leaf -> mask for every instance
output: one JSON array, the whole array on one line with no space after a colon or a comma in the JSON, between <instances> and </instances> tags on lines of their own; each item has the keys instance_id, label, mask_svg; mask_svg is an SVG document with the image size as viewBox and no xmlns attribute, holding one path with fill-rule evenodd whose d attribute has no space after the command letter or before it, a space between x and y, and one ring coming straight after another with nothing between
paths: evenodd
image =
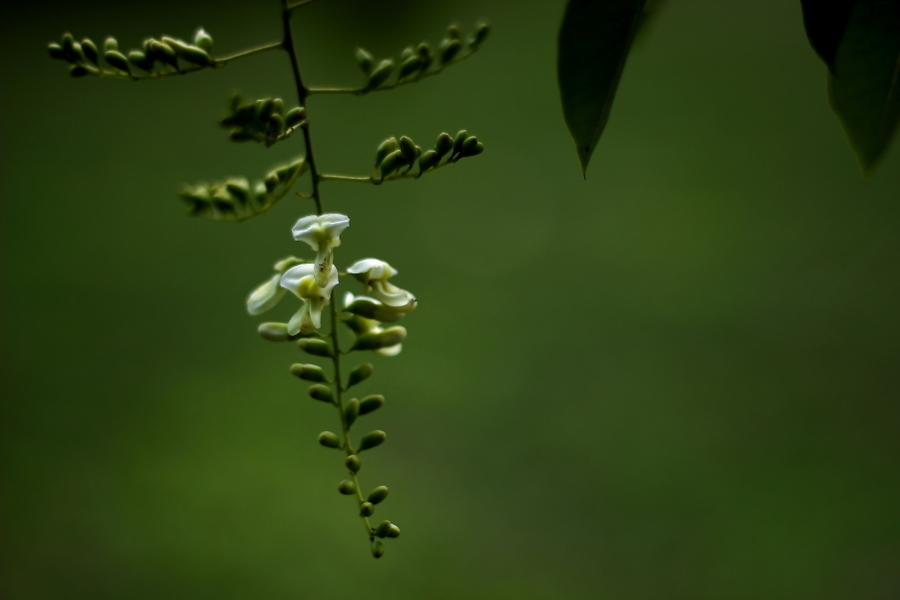
<instances>
[{"instance_id":1,"label":"leaf","mask_svg":"<svg viewBox=\"0 0 900 600\"><path fill-rule=\"evenodd\" d=\"M627 56L642 16L645 0L569 0L559 34L557 73L565 120L575 143L584 175L592 153L606 125Z\"/></svg>"},{"instance_id":2,"label":"leaf","mask_svg":"<svg viewBox=\"0 0 900 600\"><path fill-rule=\"evenodd\" d=\"M830 70L834 73L834 63L838 46L848 25L855 0L801 0L804 24L808 39L814 50L828 66Z\"/></svg>"},{"instance_id":3,"label":"leaf","mask_svg":"<svg viewBox=\"0 0 900 600\"><path fill-rule=\"evenodd\" d=\"M871 176L888 146L900 120L900 0L856 0L842 38L836 50L833 73L829 75L828 92L831 105L841 121L850 143L858 157L864 176Z\"/></svg>"}]
</instances>

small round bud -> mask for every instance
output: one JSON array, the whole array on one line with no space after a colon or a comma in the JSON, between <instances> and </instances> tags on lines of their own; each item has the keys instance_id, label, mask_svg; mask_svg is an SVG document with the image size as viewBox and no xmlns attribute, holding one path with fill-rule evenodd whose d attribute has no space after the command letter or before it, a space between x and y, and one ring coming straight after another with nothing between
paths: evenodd
<instances>
[{"instance_id":1,"label":"small round bud","mask_svg":"<svg viewBox=\"0 0 900 600\"><path fill-rule=\"evenodd\" d=\"M119 47L117 39L109 35L104 41L103 48L104 46L104 52L114 51L118 51Z\"/></svg>"},{"instance_id":2,"label":"small round bud","mask_svg":"<svg viewBox=\"0 0 900 600\"><path fill-rule=\"evenodd\" d=\"M451 24L448 28L446 34L448 39L455 40L459 40L462 33L459 25L455 24Z\"/></svg>"},{"instance_id":3,"label":"small round bud","mask_svg":"<svg viewBox=\"0 0 900 600\"><path fill-rule=\"evenodd\" d=\"M81 47L84 54L88 60L95 64L98 64L99 58L99 54L96 45L88 38L84 38L81 43Z\"/></svg>"},{"instance_id":4,"label":"small round bud","mask_svg":"<svg viewBox=\"0 0 900 600\"><path fill-rule=\"evenodd\" d=\"M417 54L419 57L421 64L421 70L426 71L433 62L433 56L431 48L426 42L421 42L417 48Z\"/></svg>"},{"instance_id":5,"label":"small round bud","mask_svg":"<svg viewBox=\"0 0 900 600\"><path fill-rule=\"evenodd\" d=\"M377 67L373 70L369 76L369 79L365 87L366 90L370 90L376 88L386 82L393 72L394 66L393 60L386 59L381 61Z\"/></svg>"},{"instance_id":6,"label":"small round bud","mask_svg":"<svg viewBox=\"0 0 900 600\"><path fill-rule=\"evenodd\" d=\"M488 23L482 21L476 24L473 36L469 43L470 47L476 48L486 39L490 31L490 27Z\"/></svg>"},{"instance_id":7,"label":"small round bud","mask_svg":"<svg viewBox=\"0 0 900 600\"><path fill-rule=\"evenodd\" d=\"M400 529L395 524L391 524L390 529L387 534L387 537L392 538L396 538L400 536Z\"/></svg>"},{"instance_id":8,"label":"small round bud","mask_svg":"<svg viewBox=\"0 0 900 600\"><path fill-rule=\"evenodd\" d=\"M371 516L374 512L374 505L370 502L363 502L360 506L360 515L366 517Z\"/></svg>"},{"instance_id":9,"label":"small round bud","mask_svg":"<svg viewBox=\"0 0 900 600\"><path fill-rule=\"evenodd\" d=\"M356 473L361 469L361 461L357 455L353 454L348 456L345 460L345 465L351 472Z\"/></svg>"},{"instance_id":10,"label":"small round bud","mask_svg":"<svg viewBox=\"0 0 900 600\"><path fill-rule=\"evenodd\" d=\"M350 480L344 480L339 483L338 489L340 493L346 495L350 495L355 494L356 490L356 485Z\"/></svg>"},{"instance_id":11,"label":"small round bud","mask_svg":"<svg viewBox=\"0 0 900 600\"><path fill-rule=\"evenodd\" d=\"M457 154L462 150L462 146L465 141L469 136L467 130L460 130L457 134L454 139L454 143L452 151L453 154Z\"/></svg>"},{"instance_id":12,"label":"small round bud","mask_svg":"<svg viewBox=\"0 0 900 600\"><path fill-rule=\"evenodd\" d=\"M326 342L324 340L312 338L300 338L297 343L299 348L303 351L313 355L327 357L332 357L333 355L332 347Z\"/></svg>"},{"instance_id":13,"label":"small round bud","mask_svg":"<svg viewBox=\"0 0 900 600\"><path fill-rule=\"evenodd\" d=\"M443 66L451 62L458 54L461 48L461 43L455 39L446 39L440 44L439 51L440 61Z\"/></svg>"},{"instance_id":14,"label":"small round bud","mask_svg":"<svg viewBox=\"0 0 900 600\"><path fill-rule=\"evenodd\" d=\"M76 42L73 35L70 33L65 33L62 37L62 41L61 45L66 55L66 59L70 61L70 62L76 60L78 57L75 51L75 46Z\"/></svg>"},{"instance_id":15,"label":"small round bud","mask_svg":"<svg viewBox=\"0 0 900 600\"><path fill-rule=\"evenodd\" d=\"M472 151L477 147L478 141L475 136L470 136L464 140L460 150L460 154L464 156L470 155Z\"/></svg>"},{"instance_id":16,"label":"small round bud","mask_svg":"<svg viewBox=\"0 0 900 600\"><path fill-rule=\"evenodd\" d=\"M364 398L360 401L359 408L359 414L364 415L372 412L384 405L384 396L375 394L377 395L371 395Z\"/></svg>"},{"instance_id":17,"label":"small round bud","mask_svg":"<svg viewBox=\"0 0 900 600\"><path fill-rule=\"evenodd\" d=\"M213 38L201 27L196 31L194 38L194 45L203 50L209 52L213 45Z\"/></svg>"},{"instance_id":18,"label":"small round bud","mask_svg":"<svg viewBox=\"0 0 900 600\"><path fill-rule=\"evenodd\" d=\"M381 177L383 178L391 174L403 165L407 164L402 151L398 149L387 155L380 165L379 170L380 168Z\"/></svg>"},{"instance_id":19,"label":"small round bud","mask_svg":"<svg viewBox=\"0 0 900 600\"><path fill-rule=\"evenodd\" d=\"M301 123L305 118L305 111L303 107L295 107L287 112L284 116L284 121L285 127L289 129L294 127Z\"/></svg>"},{"instance_id":20,"label":"small round bud","mask_svg":"<svg viewBox=\"0 0 900 600\"><path fill-rule=\"evenodd\" d=\"M374 505L379 503L386 499L388 495L389 491L387 486L378 486L369 494L367 498L368 502Z\"/></svg>"},{"instance_id":21,"label":"small round bud","mask_svg":"<svg viewBox=\"0 0 900 600\"><path fill-rule=\"evenodd\" d=\"M89 74L89 71L84 67L80 65L72 65L69 72L71 76L77 78L85 76Z\"/></svg>"},{"instance_id":22,"label":"small round bud","mask_svg":"<svg viewBox=\"0 0 900 600\"><path fill-rule=\"evenodd\" d=\"M391 524L390 520L383 520L373 529L373 533L378 537L383 538L387 536L390 530Z\"/></svg>"},{"instance_id":23,"label":"small round bud","mask_svg":"<svg viewBox=\"0 0 900 600\"><path fill-rule=\"evenodd\" d=\"M348 387L351 387L369 378L374 373L374 366L370 363L362 363L351 371L348 378Z\"/></svg>"},{"instance_id":24,"label":"small round bud","mask_svg":"<svg viewBox=\"0 0 900 600\"><path fill-rule=\"evenodd\" d=\"M419 159L419 164L420 172L423 172L434 166L438 163L440 159L437 154L434 150L428 150L421 155Z\"/></svg>"},{"instance_id":25,"label":"small round bud","mask_svg":"<svg viewBox=\"0 0 900 600\"><path fill-rule=\"evenodd\" d=\"M454 140L448 133L444 132L439 135L436 141L435 150L439 160L445 155L453 149L454 144Z\"/></svg>"},{"instance_id":26,"label":"small round bud","mask_svg":"<svg viewBox=\"0 0 900 600\"><path fill-rule=\"evenodd\" d=\"M62 46L56 43L51 43L47 45L50 57L54 59L66 60L66 54Z\"/></svg>"},{"instance_id":27,"label":"small round bud","mask_svg":"<svg viewBox=\"0 0 900 600\"><path fill-rule=\"evenodd\" d=\"M394 136L383 141L376 150L375 165L376 168L380 166L385 158L391 153L398 149L398 142Z\"/></svg>"},{"instance_id":28,"label":"small round bud","mask_svg":"<svg viewBox=\"0 0 900 600\"><path fill-rule=\"evenodd\" d=\"M415 144L412 139L406 136L402 136L399 141L399 149L406 163L407 164L411 164L417 159L418 155Z\"/></svg>"},{"instance_id":29,"label":"small round bud","mask_svg":"<svg viewBox=\"0 0 900 600\"><path fill-rule=\"evenodd\" d=\"M356 398L352 398L347 404L344 409L344 420L347 427L352 426L358 416L359 412L359 402Z\"/></svg>"},{"instance_id":30,"label":"small round bud","mask_svg":"<svg viewBox=\"0 0 900 600\"><path fill-rule=\"evenodd\" d=\"M375 430L366 434L361 438L359 446L359 451L362 451L376 447L382 444L386 441L386 432L379 430Z\"/></svg>"},{"instance_id":31,"label":"small round bud","mask_svg":"<svg viewBox=\"0 0 900 600\"><path fill-rule=\"evenodd\" d=\"M107 50L104 55L106 62L116 69L130 73L130 67L127 58L121 53L115 50Z\"/></svg>"},{"instance_id":32,"label":"small round bud","mask_svg":"<svg viewBox=\"0 0 900 600\"><path fill-rule=\"evenodd\" d=\"M154 59L176 68L177 68L177 55L172 47L159 41L153 40L150 45L150 52Z\"/></svg>"},{"instance_id":33,"label":"small round bud","mask_svg":"<svg viewBox=\"0 0 900 600\"><path fill-rule=\"evenodd\" d=\"M335 433L328 431L323 431L318 437L319 444L325 447L332 448L340 448L341 444L339 438Z\"/></svg>"},{"instance_id":34,"label":"small round bud","mask_svg":"<svg viewBox=\"0 0 900 600\"><path fill-rule=\"evenodd\" d=\"M398 75L398 79L404 79L414 74L420 70L421 64L419 57L415 55L412 55L404 60L401 64Z\"/></svg>"},{"instance_id":35,"label":"small round bud","mask_svg":"<svg viewBox=\"0 0 900 600\"><path fill-rule=\"evenodd\" d=\"M358 47L355 53L355 59L359 67L366 75L370 75L372 71L374 63L374 59L371 53L361 47Z\"/></svg>"},{"instance_id":36,"label":"small round bud","mask_svg":"<svg viewBox=\"0 0 900 600\"><path fill-rule=\"evenodd\" d=\"M323 383L328 381L323 370L319 367L315 365L298 363L291 366L290 370L292 375L301 379L308 381L320 382Z\"/></svg>"},{"instance_id":37,"label":"small round bud","mask_svg":"<svg viewBox=\"0 0 900 600\"><path fill-rule=\"evenodd\" d=\"M275 172L270 172L265 178L264 182L266 189L269 193L273 193L278 186L280 180L278 174Z\"/></svg>"},{"instance_id":38,"label":"small round bud","mask_svg":"<svg viewBox=\"0 0 900 600\"><path fill-rule=\"evenodd\" d=\"M152 69L152 61L149 61L145 53L137 50L133 50L128 52L128 59L129 63L145 71L150 72Z\"/></svg>"},{"instance_id":39,"label":"small round bud","mask_svg":"<svg viewBox=\"0 0 900 600\"><path fill-rule=\"evenodd\" d=\"M277 113L273 113L269 118L268 123L268 129L271 134L277 137L281 135L284 131L285 127L283 119L281 115Z\"/></svg>"},{"instance_id":40,"label":"small round bud","mask_svg":"<svg viewBox=\"0 0 900 600\"><path fill-rule=\"evenodd\" d=\"M289 341L290 339L286 323L269 322L259 325L258 330L259 335L268 341L279 342Z\"/></svg>"},{"instance_id":41,"label":"small round bud","mask_svg":"<svg viewBox=\"0 0 900 600\"><path fill-rule=\"evenodd\" d=\"M380 540L375 540L372 542L371 549L372 554L375 558L379 558L384 555L385 549L383 542Z\"/></svg>"},{"instance_id":42,"label":"small round bud","mask_svg":"<svg viewBox=\"0 0 900 600\"><path fill-rule=\"evenodd\" d=\"M308 389L308 393L312 398L323 402L334 403L334 399L333 394L330 388L321 384L315 384Z\"/></svg>"}]
</instances>

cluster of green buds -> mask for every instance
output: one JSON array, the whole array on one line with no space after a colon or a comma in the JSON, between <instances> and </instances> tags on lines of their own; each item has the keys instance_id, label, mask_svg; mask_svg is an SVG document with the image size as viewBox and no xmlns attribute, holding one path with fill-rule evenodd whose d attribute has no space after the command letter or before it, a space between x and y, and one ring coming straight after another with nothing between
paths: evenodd
<instances>
[{"instance_id":1,"label":"cluster of green buds","mask_svg":"<svg viewBox=\"0 0 900 600\"><path fill-rule=\"evenodd\" d=\"M393 59L387 58L376 61L372 54L362 47L358 48L355 54L356 62L367 78L366 83L355 92L362 94L381 88L386 89L402 83L412 82L428 75L435 74L451 64L466 58L479 49L489 32L488 23L479 22L470 37L464 41L460 27L454 24L449 26L445 36L435 53L427 42L423 41L417 45L404 48L399 57L396 80L391 84L387 83L395 71L395 63Z\"/></svg>"},{"instance_id":2,"label":"cluster of green buds","mask_svg":"<svg viewBox=\"0 0 900 600\"><path fill-rule=\"evenodd\" d=\"M220 125L225 128L230 129L230 140L237 142L253 141L264 143L268 147L277 142L287 139L298 129L306 124L306 112L304 107L296 107L284 112L285 106L282 98L270 98L257 100L243 105L240 94L234 94L229 105L229 113L220 120Z\"/></svg>"},{"instance_id":3,"label":"cluster of green buds","mask_svg":"<svg viewBox=\"0 0 900 600\"><path fill-rule=\"evenodd\" d=\"M203 183L183 186L180 196L186 204L191 215L204 217L212 220L229 221L240 221L267 212L288 192L295 181L307 171L309 167L304 157L299 157L289 162L275 167L264 178L251 185L246 177L227 178L224 182Z\"/></svg>"},{"instance_id":4,"label":"cluster of green buds","mask_svg":"<svg viewBox=\"0 0 900 600\"><path fill-rule=\"evenodd\" d=\"M74 78L89 75L113 77L124 77L135 79L158 78L165 75L178 74L203 68L216 66L216 61L209 54L214 39L201 27L194 35L194 43L190 44L182 40L166 36L156 39L151 37L144 40L140 49L121 50L115 37L107 37L104 42L102 55L94 42L87 37L78 42L70 32L63 35L60 43L51 43L48 47L51 57L70 63L70 73ZM101 56L112 69L106 69L101 62Z\"/></svg>"},{"instance_id":5,"label":"cluster of green buds","mask_svg":"<svg viewBox=\"0 0 900 600\"><path fill-rule=\"evenodd\" d=\"M376 150L375 161L375 172L371 179L382 181L412 176L418 178L430 169L436 169L464 158L478 155L484 151L484 145L474 136L469 135L466 130L460 130L455 137L445 132L438 136L433 149L423 151L410 137L402 136L398 141L396 137L389 138L382 142ZM418 162L418 172L412 175L411 171Z\"/></svg>"}]
</instances>

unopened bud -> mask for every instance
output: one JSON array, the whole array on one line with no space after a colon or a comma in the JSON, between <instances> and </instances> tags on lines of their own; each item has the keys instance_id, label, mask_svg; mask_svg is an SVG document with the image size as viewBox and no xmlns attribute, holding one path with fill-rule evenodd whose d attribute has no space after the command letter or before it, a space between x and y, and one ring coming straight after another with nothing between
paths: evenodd
<instances>
[{"instance_id":1,"label":"unopened bud","mask_svg":"<svg viewBox=\"0 0 900 600\"><path fill-rule=\"evenodd\" d=\"M351 387L369 378L373 374L374 368L371 363L362 363L351 371L348 378L348 387Z\"/></svg>"},{"instance_id":2,"label":"unopened bud","mask_svg":"<svg viewBox=\"0 0 900 600\"><path fill-rule=\"evenodd\" d=\"M85 76L89 74L89 71L84 67L80 65L72 65L69 72L71 76L77 78Z\"/></svg>"},{"instance_id":3,"label":"unopened bud","mask_svg":"<svg viewBox=\"0 0 900 600\"><path fill-rule=\"evenodd\" d=\"M375 350L395 346L401 343L405 340L407 333L406 329L401 326L394 326L377 333L368 333L358 337L351 350Z\"/></svg>"},{"instance_id":4,"label":"unopened bud","mask_svg":"<svg viewBox=\"0 0 900 600\"><path fill-rule=\"evenodd\" d=\"M366 75L370 75L373 69L374 59L371 53L361 47L358 47L355 53L355 58L357 63L360 68Z\"/></svg>"},{"instance_id":5,"label":"unopened bud","mask_svg":"<svg viewBox=\"0 0 900 600\"><path fill-rule=\"evenodd\" d=\"M461 49L461 43L455 39L446 39L440 44L439 51L440 61L442 65L446 65L454 59Z\"/></svg>"},{"instance_id":6,"label":"unopened bud","mask_svg":"<svg viewBox=\"0 0 900 600\"><path fill-rule=\"evenodd\" d=\"M96 45L88 38L84 38L81 43L81 47L84 54L88 60L95 64L98 64L99 58L99 54Z\"/></svg>"},{"instance_id":7,"label":"unopened bud","mask_svg":"<svg viewBox=\"0 0 900 600\"><path fill-rule=\"evenodd\" d=\"M374 505L378 504L384 500L388 495L389 491L386 486L379 486L374 489L367 497L368 502Z\"/></svg>"},{"instance_id":8,"label":"unopened bud","mask_svg":"<svg viewBox=\"0 0 900 600\"><path fill-rule=\"evenodd\" d=\"M457 154L462 150L462 146L465 141L469 136L467 130L460 130L457 134L454 139L454 143L452 151L453 154Z\"/></svg>"},{"instance_id":9,"label":"unopened bud","mask_svg":"<svg viewBox=\"0 0 900 600\"><path fill-rule=\"evenodd\" d=\"M283 133L285 128L283 120L280 114L274 113L269 118L268 127L270 132L275 136L279 136Z\"/></svg>"},{"instance_id":10,"label":"unopened bud","mask_svg":"<svg viewBox=\"0 0 900 600\"><path fill-rule=\"evenodd\" d=\"M292 128L297 125L305 119L305 111L303 107L295 107L287 112L284 116L285 128Z\"/></svg>"},{"instance_id":11,"label":"unopened bud","mask_svg":"<svg viewBox=\"0 0 900 600\"><path fill-rule=\"evenodd\" d=\"M436 141L435 150L439 160L445 155L453 149L454 144L454 140L448 133L444 132L439 135Z\"/></svg>"},{"instance_id":12,"label":"unopened bud","mask_svg":"<svg viewBox=\"0 0 900 600\"><path fill-rule=\"evenodd\" d=\"M362 451L376 447L382 444L386 441L386 433L381 430L375 430L366 434L361 438L359 446L359 451Z\"/></svg>"},{"instance_id":13,"label":"unopened bud","mask_svg":"<svg viewBox=\"0 0 900 600\"><path fill-rule=\"evenodd\" d=\"M249 201L250 197L250 188L249 183L246 178L240 178L238 179L228 179L225 183L226 188L231 195L239 201L242 205L246 205Z\"/></svg>"},{"instance_id":14,"label":"unopened bud","mask_svg":"<svg viewBox=\"0 0 900 600\"><path fill-rule=\"evenodd\" d=\"M394 136L383 141L376 150L375 165L376 168L381 165L386 156L398 149L398 142Z\"/></svg>"},{"instance_id":15,"label":"unopened bud","mask_svg":"<svg viewBox=\"0 0 900 600\"><path fill-rule=\"evenodd\" d=\"M390 528L387 534L387 537L392 538L396 538L400 536L400 529L395 524L391 524Z\"/></svg>"},{"instance_id":16,"label":"unopened bud","mask_svg":"<svg viewBox=\"0 0 900 600\"><path fill-rule=\"evenodd\" d=\"M359 414L362 415L372 412L383 406L385 400L382 395L369 395L361 400L359 406Z\"/></svg>"},{"instance_id":17,"label":"unopened bud","mask_svg":"<svg viewBox=\"0 0 900 600\"><path fill-rule=\"evenodd\" d=\"M459 153L464 156L469 156L476 147L478 143L478 139L474 136L470 136L464 140Z\"/></svg>"},{"instance_id":18,"label":"unopened bud","mask_svg":"<svg viewBox=\"0 0 900 600\"><path fill-rule=\"evenodd\" d=\"M433 55L430 46L425 42L423 42L418 45L417 49L417 53L419 57L421 64L421 70L426 71L432 63L433 59Z\"/></svg>"},{"instance_id":19,"label":"unopened bud","mask_svg":"<svg viewBox=\"0 0 900 600\"><path fill-rule=\"evenodd\" d=\"M403 157L406 164L411 164L416 160L418 156L416 143L414 143L412 139L406 136L402 136L399 141L399 149Z\"/></svg>"},{"instance_id":20,"label":"unopened bud","mask_svg":"<svg viewBox=\"0 0 900 600\"><path fill-rule=\"evenodd\" d=\"M302 364L298 363L291 366L290 371L294 376L307 381L320 382L327 382L327 378L323 370L316 365L308 364Z\"/></svg>"},{"instance_id":21,"label":"unopened bud","mask_svg":"<svg viewBox=\"0 0 900 600\"><path fill-rule=\"evenodd\" d=\"M359 412L359 402L356 398L352 398L347 404L344 409L344 420L347 427L352 426L358 416Z\"/></svg>"},{"instance_id":22,"label":"unopened bud","mask_svg":"<svg viewBox=\"0 0 900 600\"><path fill-rule=\"evenodd\" d=\"M461 30L458 24L452 24L448 26L446 34L448 39L455 40L459 40L461 36Z\"/></svg>"},{"instance_id":23,"label":"unopened bud","mask_svg":"<svg viewBox=\"0 0 900 600\"><path fill-rule=\"evenodd\" d=\"M126 72L130 72L130 69L127 58L120 52L113 50L107 50L104 55L106 62L115 68Z\"/></svg>"},{"instance_id":24,"label":"unopened bud","mask_svg":"<svg viewBox=\"0 0 900 600\"><path fill-rule=\"evenodd\" d=\"M332 347L326 342L324 340L312 338L300 338L297 343L299 348L303 351L313 355L327 357L332 357L333 355Z\"/></svg>"},{"instance_id":25,"label":"unopened bud","mask_svg":"<svg viewBox=\"0 0 900 600\"><path fill-rule=\"evenodd\" d=\"M437 154L434 150L428 150L421 155L419 159L419 164L420 172L423 172L436 165L440 160Z\"/></svg>"},{"instance_id":26,"label":"unopened bud","mask_svg":"<svg viewBox=\"0 0 900 600\"><path fill-rule=\"evenodd\" d=\"M286 323L269 322L259 325L258 330L259 335L268 341L279 342L289 341L290 339Z\"/></svg>"},{"instance_id":27,"label":"unopened bud","mask_svg":"<svg viewBox=\"0 0 900 600\"><path fill-rule=\"evenodd\" d=\"M490 31L490 27L488 23L484 22L480 22L476 24L474 32L473 37L470 41L470 46L477 48L487 37Z\"/></svg>"},{"instance_id":28,"label":"unopened bud","mask_svg":"<svg viewBox=\"0 0 900 600\"><path fill-rule=\"evenodd\" d=\"M374 505L370 502L363 502L360 506L360 515L366 517L371 516L374 512Z\"/></svg>"},{"instance_id":29,"label":"unopened bud","mask_svg":"<svg viewBox=\"0 0 900 600\"><path fill-rule=\"evenodd\" d=\"M104 52L114 51L118 51L119 48L117 39L109 35L104 41Z\"/></svg>"},{"instance_id":30,"label":"unopened bud","mask_svg":"<svg viewBox=\"0 0 900 600\"><path fill-rule=\"evenodd\" d=\"M333 394L330 388L321 384L315 384L308 389L308 393L312 398L323 402L334 403L334 399Z\"/></svg>"},{"instance_id":31,"label":"unopened bud","mask_svg":"<svg viewBox=\"0 0 900 600\"><path fill-rule=\"evenodd\" d=\"M407 164L402 151L400 150L395 150L386 156L384 160L380 164L380 169L381 177L383 178L391 174L403 165Z\"/></svg>"},{"instance_id":32,"label":"unopened bud","mask_svg":"<svg viewBox=\"0 0 900 600\"><path fill-rule=\"evenodd\" d=\"M201 49L209 53L213 45L213 38L201 27L196 31L194 38L194 44Z\"/></svg>"},{"instance_id":33,"label":"unopened bud","mask_svg":"<svg viewBox=\"0 0 900 600\"><path fill-rule=\"evenodd\" d=\"M357 455L353 454L348 456L345 460L345 465L351 472L356 473L361 469L361 461Z\"/></svg>"},{"instance_id":34,"label":"unopened bud","mask_svg":"<svg viewBox=\"0 0 900 600\"><path fill-rule=\"evenodd\" d=\"M330 448L340 448L341 444L339 438L335 433L328 431L323 431L318 437L318 441L322 446Z\"/></svg>"},{"instance_id":35,"label":"unopened bud","mask_svg":"<svg viewBox=\"0 0 900 600\"><path fill-rule=\"evenodd\" d=\"M384 555L385 549L383 542L380 540L375 540L372 542L371 549L372 554L375 558L379 558Z\"/></svg>"},{"instance_id":36,"label":"unopened bud","mask_svg":"<svg viewBox=\"0 0 900 600\"><path fill-rule=\"evenodd\" d=\"M348 495L353 495L356 491L356 485L350 480L344 480L339 483L338 489L341 494Z\"/></svg>"},{"instance_id":37,"label":"unopened bud","mask_svg":"<svg viewBox=\"0 0 900 600\"><path fill-rule=\"evenodd\" d=\"M148 72L152 70L152 62L148 60L146 56L143 52L137 50L133 50L128 53L128 60L130 64Z\"/></svg>"},{"instance_id":38,"label":"unopened bud","mask_svg":"<svg viewBox=\"0 0 900 600\"><path fill-rule=\"evenodd\" d=\"M56 59L62 60L66 60L66 54L62 46L56 43L49 43L48 46L48 50L51 58Z\"/></svg>"},{"instance_id":39,"label":"unopened bud","mask_svg":"<svg viewBox=\"0 0 900 600\"><path fill-rule=\"evenodd\" d=\"M370 90L376 88L384 83L392 74L394 67L393 61L389 59L384 59L379 64L371 73L365 89Z\"/></svg>"},{"instance_id":40,"label":"unopened bud","mask_svg":"<svg viewBox=\"0 0 900 600\"><path fill-rule=\"evenodd\" d=\"M403 79L412 75L420 70L421 66L420 60L418 56L412 55L410 57L404 60L401 64L398 75L398 79Z\"/></svg>"},{"instance_id":41,"label":"unopened bud","mask_svg":"<svg viewBox=\"0 0 900 600\"><path fill-rule=\"evenodd\" d=\"M279 184L279 175L275 172L270 172L265 178L264 182L266 190L270 193L274 193Z\"/></svg>"},{"instance_id":42,"label":"unopened bud","mask_svg":"<svg viewBox=\"0 0 900 600\"><path fill-rule=\"evenodd\" d=\"M390 530L391 524L390 520L383 520L374 528L373 533L378 537L382 538L387 536Z\"/></svg>"}]
</instances>

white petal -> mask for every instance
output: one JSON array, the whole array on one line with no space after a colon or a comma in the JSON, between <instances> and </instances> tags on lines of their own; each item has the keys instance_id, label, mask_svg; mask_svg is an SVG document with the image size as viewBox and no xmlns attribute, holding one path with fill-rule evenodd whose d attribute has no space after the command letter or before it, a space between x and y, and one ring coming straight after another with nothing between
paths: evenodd
<instances>
[{"instance_id":1,"label":"white petal","mask_svg":"<svg viewBox=\"0 0 900 600\"><path fill-rule=\"evenodd\" d=\"M320 299L312 299L308 302L311 331L306 331L303 333L310 333L320 328L321 326L322 310L329 302L328 300Z\"/></svg>"},{"instance_id":2,"label":"white petal","mask_svg":"<svg viewBox=\"0 0 900 600\"><path fill-rule=\"evenodd\" d=\"M282 275L276 274L271 278L253 291L246 301L249 314L254 315L260 314L268 310L277 304L283 296L286 290L278 285Z\"/></svg>"},{"instance_id":3,"label":"white petal","mask_svg":"<svg viewBox=\"0 0 900 600\"><path fill-rule=\"evenodd\" d=\"M402 349L402 344L397 344L397 345L389 347L379 349L375 351L378 354L384 356L395 356L399 354Z\"/></svg>"},{"instance_id":4,"label":"white petal","mask_svg":"<svg viewBox=\"0 0 900 600\"><path fill-rule=\"evenodd\" d=\"M368 258L357 261L346 270L350 273L356 275L359 280L365 283L376 280L385 280L397 274L397 271L387 263L378 259L372 258Z\"/></svg>"},{"instance_id":5,"label":"white petal","mask_svg":"<svg viewBox=\"0 0 900 600\"><path fill-rule=\"evenodd\" d=\"M345 215L334 213L322 215L312 215L299 219L292 229L294 240L301 241L309 244L313 250L318 251L321 246L334 247L340 245L339 237L342 231L349 226L349 218Z\"/></svg>"},{"instance_id":6,"label":"white petal","mask_svg":"<svg viewBox=\"0 0 900 600\"><path fill-rule=\"evenodd\" d=\"M288 324L288 333L291 335L297 335L301 333L303 329L304 321L309 321L309 312L308 303L304 302L303 306L294 314Z\"/></svg>"},{"instance_id":7,"label":"white petal","mask_svg":"<svg viewBox=\"0 0 900 600\"><path fill-rule=\"evenodd\" d=\"M339 274L337 269L332 263L327 284L323 287L321 287L322 294L325 299L330 299L332 290L339 282Z\"/></svg>"},{"instance_id":8,"label":"white petal","mask_svg":"<svg viewBox=\"0 0 900 600\"><path fill-rule=\"evenodd\" d=\"M343 301L343 306L345 307L350 305L355 299L355 295L351 292L350 293L349 291L345 293Z\"/></svg>"},{"instance_id":9,"label":"white petal","mask_svg":"<svg viewBox=\"0 0 900 600\"><path fill-rule=\"evenodd\" d=\"M312 264L301 264L288 269L280 279L280 286L290 291L299 297L298 291L302 280L307 277L312 277L315 273L315 266Z\"/></svg>"},{"instance_id":10,"label":"white petal","mask_svg":"<svg viewBox=\"0 0 900 600\"><path fill-rule=\"evenodd\" d=\"M388 306L397 307L406 306L416 301L415 297L410 293L395 286L385 281L375 281L373 284L373 295L378 299Z\"/></svg>"}]
</instances>

